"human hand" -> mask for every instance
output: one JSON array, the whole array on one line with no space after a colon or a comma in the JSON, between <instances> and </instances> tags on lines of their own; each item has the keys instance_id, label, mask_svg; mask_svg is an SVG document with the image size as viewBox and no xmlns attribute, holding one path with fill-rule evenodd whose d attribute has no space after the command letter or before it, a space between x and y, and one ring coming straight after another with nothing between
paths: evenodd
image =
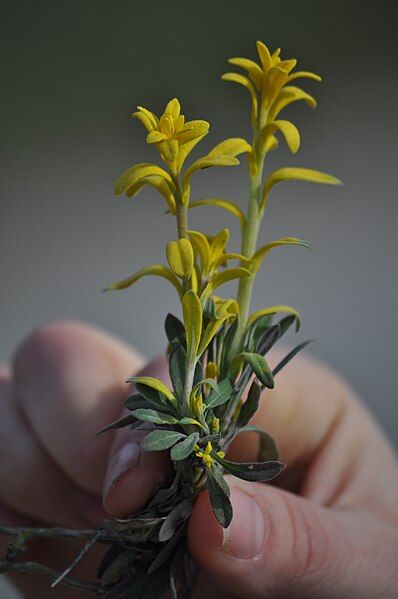
<instances>
[{"instance_id":1,"label":"human hand","mask_svg":"<svg viewBox=\"0 0 398 599\"><path fill-rule=\"evenodd\" d=\"M190 522L189 535L191 551L203 573L200 593L206 597L387 597L395 597L398 587L396 570L398 505L397 465L391 450L374 422L337 377L310 360L296 359L278 378L277 389L266 394L257 422L278 439L287 471L276 483L302 496L275 487L230 481L235 514L223 547L221 530L214 519L205 495L199 498ZM94 438L95 431L118 417L126 391L122 381L142 366L142 360L133 352L113 339L88 327L58 324L47 327L31 336L16 353L12 372L3 372L1 386L0 440L10 456L0 466L0 495L4 505L0 513L3 524L24 525L40 522L81 527L98 524L105 515L100 499L107 460L108 465L104 489L104 505L111 516L123 516L139 509L168 474L169 466L164 455L140 452L137 435L125 430ZM35 543L29 558L63 569L75 555L76 547L45 541ZM16 581L26 597L79 597L87 594L63 589L49 591L48 580L20 576ZM234 459L253 459L258 449L251 434L230 448ZM75 577L94 577L98 552L80 566ZM166 378L166 362L158 359L144 370L151 375ZM249 526L254 523L256 531L251 535Z\"/></svg>"}]
</instances>

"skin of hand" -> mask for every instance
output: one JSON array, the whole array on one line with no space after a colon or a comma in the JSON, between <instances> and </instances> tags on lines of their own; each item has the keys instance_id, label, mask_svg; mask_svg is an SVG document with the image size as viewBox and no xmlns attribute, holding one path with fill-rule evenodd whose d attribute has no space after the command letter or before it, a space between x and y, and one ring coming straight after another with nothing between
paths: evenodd
<instances>
[{"instance_id":1,"label":"skin of hand","mask_svg":"<svg viewBox=\"0 0 398 599\"><path fill-rule=\"evenodd\" d=\"M201 598L266 598L395 599L398 595L398 466L393 450L372 417L350 389L336 374L315 360L298 357L277 378L275 390L266 392L254 422L276 437L287 469L274 483L265 485L229 478L234 515L230 528L224 532L213 517L206 492L199 496L190 521L188 535L190 551L201 571L197 594ZM0 523L17 526L50 525L83 528L96 526L106 516L127 516L144 505L153 491L172 471L166 453L144 453L140 449L142 434L123 429L96 437L94 432L119 417L128 389L122 381L138 371L168 380L166 359L161 357L147 366L136 352L112 337L86 325L56 322L32 333L17 349L11 366L0 368L0 443L5 456L0 463ZM35 540L26 558L63 570L76 555L80 547L73 542ZM50 591L47 578L21 575L11 577L26 598L80 599L91 595L62 586ZM254 433L241 434L230 448L229 458L242 461L257 459L258 447ZM93 548L72 574L75 578L93 579L102 549ZM6 540L0 538L0 551L4 551ZM276 353L270 361L277 361L280 356Z\"/></svg>"}]
</instances>

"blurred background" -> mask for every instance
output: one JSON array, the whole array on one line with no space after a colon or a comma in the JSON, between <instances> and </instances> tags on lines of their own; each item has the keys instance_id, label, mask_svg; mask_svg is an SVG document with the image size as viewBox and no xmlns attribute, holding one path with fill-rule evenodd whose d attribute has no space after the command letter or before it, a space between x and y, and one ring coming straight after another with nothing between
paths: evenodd
<instances>
[{"instance_id":1,"label":"blurred background","mask_svg":"<svg viewBox=\"0 0 398 599\"><path fill-rule=\"evenodd\" d=\"M292 235L308 240L314 247L313 253L295 247L275 250L265 265L255 291L254 308L277 303L290 303L302 313L303 326L298 339L315 338L311 351L344 374L380 420L396 444L398 435L397 368L397 264L396 138L397 132L397 3L390 1L344 1L218 0L151 2L118 1L2 0L1 9L0 57L2 86L1 105L0 292L0 359L8 362L16 345L32 328L57 319L80 319L112 331L151 357L164 349L163 321L167 312L179 309L174 291L164 280L148 278L125 292L102 294L104 285L129 275L142 266L163 260L164 244L175 235L173 218L164 215L165 204L155 193L147 190L134 200L113 197L113 183L120 173L134 163L158 159L145 141L145 133L139 122L128 118L139 103L160 113L168 100L177 95L188 118L205 118L211 122L211 132L194 154L199 157L226 136L250 136L248 94L241 87L220 81L228 56L255 57L255 40L264 40L272 50L281 45L285 58L298 57L301 68L321 73L322 85L305 79L300 84L319 99L316 112L299 102L283 113L302 131L302 149L292 158L282 143L269 162L269 168L291 165L310 167L330 172L345 181L342 188L288 182L274 189L261 241ZM208 196L232 198L245 207L248 183L245 166L210 170L194 175L192 199ZM213 233L228 225L234 235L230 250L239 250L238 230L231 217L203 207L191 212L191 227Z\"/></svg>"}]
</instances>

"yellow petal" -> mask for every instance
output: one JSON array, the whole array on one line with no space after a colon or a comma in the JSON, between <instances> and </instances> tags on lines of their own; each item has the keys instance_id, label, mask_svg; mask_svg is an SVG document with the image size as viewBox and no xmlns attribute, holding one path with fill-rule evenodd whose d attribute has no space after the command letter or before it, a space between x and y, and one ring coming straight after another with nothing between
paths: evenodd
<instances>
[{"instance_id":1,"label":"yellow petal","mask_svg":"<svg viewBox=\"0 0 398 599\"><path fill-rule=\"evenodd\" d=\"M173 98L175 99L170 100L167 105L165 109L164 114L170 115L171 116L173 120L175 120L180 116L181 108L180 104L177 98Z\"/></svg>"},{"instance_id":2,"label":"yellow petal","mask_svg":"<svg viewBox=\"0 0 398 599\"><path fill-rule=\"evenodd\" d=\"M280 91L283 86L288 80L288 76L287 72L282 69L278 67L272 67L268 73L264 80L262 94L262 104L264 108L268 108L272 103Z\"/></svg>"},{"instance_id":3,"label":"yellow petal","mask_svg":"<svg viewBox=\"0 0 398 599\"><path fill-rule=\"evenodd\" d=\"M271 56L273 66L277 66L281 61L280 57L281 49L282 48L279 48L275 50Z\"/></svg>"},{"instance_id":4,"label":"yellow petal","mask_svg":"<svg viewBox=\"0 0 398 599\"><path fill-rule=\"evenodd\" d=\"M248 326L255 322L259 318L263 316L270 315L283 312L291 314L296 316L297 322L297 330L298 330L301 322L301 318L299 312L290 306L280 305L261 309L256 311L252 313L248 320Z\"/></svg>"},{"instance_id":5,"label":"yellow petal","mask_svg":"<svg viewBox=\"0 0 398 599\"><path fill-rule=\"evenodd\" d=\"M319 82L323 79L318 75L314 73L310 72L302 71L298 71L289 75L288 80L289 82L298 78L308 78Z\"/></svg>"},{"instance_id":6,"label":"yellow petal","mask_svg":"<svg viewBox=\"0 0 398 599\"><path fill-rule=\"evenodd\" d=\"M211 296L215 289L227 282L249 276L251 276L251 272L245 268L239 267L235 267L216 274L214 276L208 283L201 296L202 301L206 299Z\"/></svg>"},{"instance_id":7,"label":"yellow petal","mask_svg":"<svg viewBox=\"0 0 398 599\"><path fill-rule=\"evenodd\" d=\"M250 271L254 274L256 274L260 267L264 259L271 249L282 246L293 245L298 245L310 249L310 245L303 240L297 238L291 237L286 237L267 244L258 249L252 257L251 260Z\"/></svg>"},{"instance_id":8,"label":"yellow petal","mask_svg":"<svg viewBox=\"0 0 398 599\"><path fill-rule=\"evenodd\" d=\"M160 142L168 138L167 137L164 133L163 133L159 131L150 131L147 136L146 141L147 143L151 144Z\"/></svg>"},{"instance_id":9,"label":"yellow petal","mask_svg":"<svg viewBox=\"0 0 398 599\"><path fill-rule=\"evenodd\" d=\"M168 262L171 269L174 274L179 277L186 280L190 278L193 270L194 260L194 256L192 246L188 239L177 239L179 240L167 242L166 253Z\"/></svg>"},{"instance_id":10,"label":"yellow petal","mask_svg":"<svg viewBox=\"0 0 398 599\"><path fill-rule=\"evenodd\" d=\"M133 275L117 283L109 285L105 290L119 290L127 288L132 285L141 278L146 276L153 275L162 277L169 281L176 289L181 298L183 293L181 284L175 275L168 268L161 264L156 264L148 267L143 268Z\"/></svg>"},{"instance_id":11,"label":"yellow petal","mask_svg":"<svg viewBox=\"0 0 398 599\"><path fill-rule=\"evenodd\" d=\"M180 173L186 159L195 147L207 134L207 132L197 137L191 141L187 142L184 141L184 143L179 145L178 158L177 156L176 169ZM179 140L179 135L178 138Z\"/></svg>"},{"instance_id":12,"label":"yellow petal","mask_svg":"<svg viewBox=\"0 0 398 599\"><path fill-rule=\"evenodd\" d=\"M152 124L154 129L158 129L159 127L159 120L157 116L152 112L141 106L137 106L138 111L145 115L149 120Z\"/></svg>"},{"instance_id":13,"label":"yellow petal","mask_svg":"<svg viewBox=\"0 0 398 599\"><path fill-rule=\"evenodd\" d=\"M297 64L297 60L295 59L291 59L289 60L282 60L279 62L277 66L282 69L289 73Z\"/></svg>"},{"instance_id":14,"label":"yellow petal","mask_svg":"<svg viewBox=\"0 0 398 599\"><path fill-rule=\"evenodd\" d=\"M311 169L286 167L278 170L270 174L265 183L262 202L262 206L264 206L268 198L271 188L276 184L283 181L294 180L299 180L317 183L336 185L341 185L341 181L338 179L328 174Z\"/></svg>"},{"instance_id":15,"label":"yellow petal","mask_svg":"<svg viewBox=\"0 0 398 599\"><path fill-rule=\"evenodd\" d=\"M151 175L141 179L134 185L129 188L125 194L129 197L133 197L137 195L145 186L149 185L153 187L159 191L166 200L168 204L170 212L175 215L176 207L175 201L173 193L174 189L174 185L165 180L162 176L156 175Z\"/></svg>"},{"instance_id":16,"label":"yellow petal","mask_svg":"<svg viewBox=\"0 0 398 599\"><path fill-rule=\"evenodd\" d=\"M179 146L177 140L173 139L172 140L168 140L160 142L158 148L161 155L163 159L167 162L172 163L176 160L178 153Z\"/></svg>"},{"instance_id":17,"label":"yellow petal","mask_svg":"<svg viewBox=\"0 0 398 599\"><path fill-rule=\"evenodd\" d=\"M278 115L281 110L291 103L296 101L303 100L312 108L315 108L317 104L315 98L303 90L297 87L293 86L285 86L281 91L274 101L270 108L268 118L269 122L272 122Z\"/></svg>"},{"instance_id":18,"label":"yellow petal","mask_svg":"<svg viewBox=\"0 0 398 599\"><path fill-rule=\"evenodd\" d=\"M245 256L242 255L237 253L223 253L220 257L215 260L214 263L215 268L218 268L220 266L226 265L228 261L233 260L238 260L243 263L246 264L250 264L250 259Z\"/></svg>"},{"instance_id":19,"label":"yellow petal","mask_svg":"<svg viewBox=\"0 0 398 599\"><path fill-rule=\"evenodd\" d=\"M168 399L173 402L175 401L175 397L164 383L157 379L153 377L145 376L138 376L134 377L128 378L128 382L134 383L138 383L154 389L161 393Z\"/></svg>"},{"instance_id":20,"label":"yellow petal","mask_svg":"<svg viewBox=\"0 0 398 599\"><path fill-rule=\"evenodd\" d=\"M266 146L268 138L277 130L281 131L291 152L295 154L298 150L300 145L300 135L298 130L294 124L289 121L283 120L279 120L268 124L262 129L262 141L263 147Z\"/></svg>"},{"instance_id":21,"label":"yellow petal","mask_svg":"<svg viewBox=\"0 0 398 599\"><path fill-rule=\"evenodd\" d=\"M203 276L207 276L209 270L211 257L211 252L210 245L206 237L201 232L195 231L189 231L188 234L191 241L195 250L195 254L199 255L201 264L201 268Z\"/></svg>"},{"instance_id":22,"label":"yellow petal","mask_svg":"<svg viewBox=\"0 0 398 599\"><path fill-rule=\"evenodd\" d=\"M257 40L256 44L259 57L265 74L271 69L273 65L272 58L269 51L267 47L263 42Z\"/></svg>"},{"instance_id":23,"label":"yellow petal","mask_svg":"<svg viewBox=\"0 0 398 599\"><path fill-rule=\"evenodd\" d=\"M190 203L188 207L189 209L202 206L211 206L220 208L228 212L237 218L240 222L243 227L245 225L246 219L245 215L238 205L235 203L233 201L219 198L213 198L209 199L202 199L196 200Z\"/></svg>"},{"instance_id":24,"label":"yellow petal","mask_svg":"<svg viewBox=\"0 0 398 599\"><path fill-rule=\"evenodd\" d=\"M134 112L131 116L138 119L144 126L147 130L149 132L156 130L156 126L153 122L147 115L142 112L138 111L139 112Z\"/></svg>"},{"instance_id":25,"label":"yellow petal","mask_svg":"<svg viewBox=\"0 0 398 599\"><path fill-rule=\"evenodd\" d=\"M230 234L228 229L224 229L214 236L210 246L211 248L211 262L214 264L222 254L228 242Z\"/></svg>"},{"instance_id":26,"label":"yellow petal","mask_svg":"<svg viewBox=\"0 0 398 599\"><path fill-rule=\"evenodd\" d=\"M186 122L181 130L178 134L178 140L180 145L185 144L197 138L197 137L201 137L208 133L210 125L207 121L201 120L194 120Z\"/></svg>"},{"instance_id":27,"label":"yellow petal","mask_svg":"<svg viewBox=\"0 0 398 599\"><path fill-rule=\"evenodd\" d=\"M141 179L153 175L157 175L162 177L167 181L172 182L170 175L160 167L154 164L146 163L140 163L129 168L120 176L116 182L114 190L115 195L120 195L126 192Z\"/></svg>"},{"instance_id":28,"label":"yellow petal","mask_svg":"<svg viewBox=\"0 0 398 599\"><path fill-rule=\"evenodd\" d=\"M228 62L233 65L242 68L247 71L251 80L259 91L262 87L263 76L263 72L260 66L255 62L251 60L244 58L237 57L229 59Z\"/></svg>"},{"instance_id":29,"label":"yellow petal","mask_svg":"<svg viewBox=\"0 0 398 599\"><path fill-rule=\"evenodd\" d=\"M191 359L197 356L199 346L202 332L202 305L197 295L192 291L188 291L183 295L182 302L183 316L186 334L187 352L188 357Z\"/></svg>"}]
</instances>

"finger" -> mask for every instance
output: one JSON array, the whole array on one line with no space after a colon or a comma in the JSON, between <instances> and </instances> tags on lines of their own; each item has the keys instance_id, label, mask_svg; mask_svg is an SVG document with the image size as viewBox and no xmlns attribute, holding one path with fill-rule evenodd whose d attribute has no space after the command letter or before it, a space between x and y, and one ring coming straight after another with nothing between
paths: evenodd
<instances>
[{"instance_id":1,"label":"finger","mask_svg":"<svg viewBox=\"0 0 398 599\"><path fill-rule=\"evenodd\" d=\"M2 524L18 525L26 525L26 517L37 518L50 523L64 524L64 526L79 527L96 524L100 521L104 514L97 497L76 487L62 472L39 444L17 407L12 395L12 382L10 374L4 367L0 373L0 444L3 449L3 456L0 462L0 498L5 504L0 513Z\"/></svg>"},{"instance_id":2,"label":"finger","mask_svg":"<svg viewBox=\"0 0 398 599\"><path fill-rule=\"evenodd\" d=\"M54 323L33 333L16 352L13 363L15 393L20 407L40 443L52 458L75 484L92 493L101 494L107 456L112 440L112 433L96 438L95 432L118 417L127 389L124 380L141 366L142 360L134 351L112 337L87 325L68 323Z\"/></svg>"},{"instance_id":3,"label":"finger","mask_svg":"<svg viewBox=\"0 0 398 599\"><path fill-rule=\"evenodd\" d=\"M388 599L395 597L398 580L396 568L396 557L398 549L398 537L392 527L373 525L371 520L363 515L354 515L346 511L337 512L318 506L307 500L271 486L243 482L232 478L230 482L234 514L231 526L225 532L218 524L212 514L207 494L203 493L197 501L189 524L188 537L191 554L206 576L216 579L223 592L219 596L231 596L251 599L273 597L294 597L342 599L348 597L367 599L381 597Z\"/></svg>"},{"instance_id":4,"label":"finger","mask_svg":"<svg viewBox=\"0 0 398 599\"><path fill-rule=\"evenodd\" d=\"M281 479L287 488L298 491L305 496L324 505L340 502L344 504L360 503L364 492L368 497L368 506L373 502L381 507L387 506L394 509L398 498L391 484L380 502L380 485L384 483L387 470L398 474L396 459L388 442L376 423L346 383L331 370L314 359L299 357L287 366L276 378L274 390L263 392L259 410L254 419L255 424L269 433L275 438L279 446L282 460L288 465ZM230 449L230 458L239 461L256 459L258 455L258 437L252 433L245 433L237 437ZM273 365L281 359L281 354L274 354L270 360ZM381 463L386 464L382 469L377 465Z\"/></svg>"},{"instance_id":5,"label":"finger","mask_svg":"<svg viewBox=\"0 0 398 599\"><path fill-rule=\"evenodd\" d=\"M124 429L117 431L110 454L103 492L105 510L112 516L119 517L126 516L137 511L143 507L155 489L169 478L171 473L171 463L167 452L146 452L141 449L141 442L146 433ZM167 361L163 355L145 367L141 374L156 377L168 383Z\"/></svg>"}]
</instances>

